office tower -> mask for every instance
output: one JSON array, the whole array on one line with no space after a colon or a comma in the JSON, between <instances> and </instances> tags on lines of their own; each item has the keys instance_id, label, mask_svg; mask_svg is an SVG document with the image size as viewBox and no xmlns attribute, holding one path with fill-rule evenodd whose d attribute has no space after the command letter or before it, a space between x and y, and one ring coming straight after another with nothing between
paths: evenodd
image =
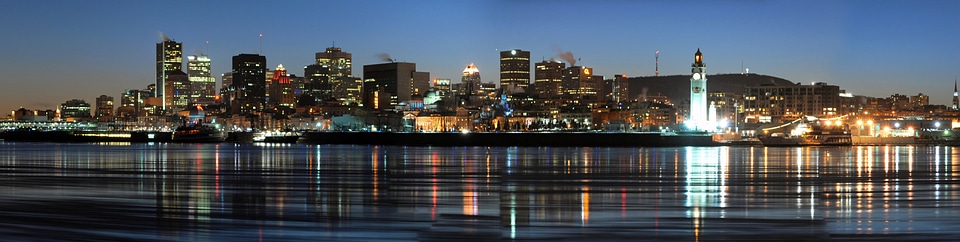
<instances>
[{"instance_id":1,"label":"office tower","mask_svg":"<svg viewBox=\"0 0 960 242\"><path fill-rule=\"evenodd\" d=\"M629 84L628 86L627 76L623 74L616 74L613 79L608 80L604 80L604 83L601 94L605 96L604 100L616 103L624 103L629 102L628 91Z\"/></svg>"},{"instance_id":2,"label":"office tower","mask_svg":"<svg viewBox=\"0 0 960 242\"><path fill-rule=\"evenodd\" d=\"M74 118L78 119L89 118L91 117L90 110L91 112L91 106L83 100L77 99L73 99L65 102L60 105L60 117L64 119L67 118Z\"/></svg>"},{"instance_id":3,"label":"office tower","mask_svg":"<svg viewBox=\"0 0 960 242\"><path fill-rule=\"evenodd\" d=\"M231 83L234 90L231 106L231 113L236 114L260 114L265 106L266 96L266 57L255 54L240 54L232 57L232 78Z\"/></svg>"},{"instance_id":4,"label":"office tower","mask_svg":"<svg viewBox=\"0 0 960 242\"><path fill-rule=\"evenodd\" d=\"M774 85L746 86L742 105L744 116L748 119L768 116L771 120L762 120L766 122L782 123L792 121L805 116L832 117L839 115L837 108L841 106L840 87L835 85L830 85L820 82L810 85Z\"/></svg>"},{"instance_id":5,"label":"office tower","mask_svg":"<svg viewBox=\"0 0 960 242\"><path fill-rule=\"evenodd\" d=\"M563 95L570 99L581 99L585 97L592 97L596 96L597 90L597 86L593 80L593 75L592 68L577 66L572 66L565 69L563 73L563 79L561 87Z\"/></svg>"},{"instance_id":6,"label":"office tower","mask_svg":"<svg viewBox=\"0 0 960 242\"><path fill-rule=\"evenodd\" d=\"M430 72L417 72L416 70L413 74L412 92L411 96L424 97L430 89Z\"/></svg>"},{"instance_id":7,"label":"office tower","mask_svg":"<svg viewBox=\"0 0 960 242\"><path fill-rule=\"evenodd\" d=\"M114 116L114 98L106 95L100 95L96 100L96 106L95 117L97 121L104 122L111 121Z\"/></svg>"},{"instance_id":8,"label":"office tower","mask_svg":"<svg viewBox=\"0 0 960 242\"><path fill-rule=\"evenodd\" d=\"M500 87L504 89L507 94L511 94L523 92L527 92L530 82L530 52L517 49L500 52Z\"/></svg>"},{"instance_id":9,"label":"office tower","mask_svg":"<svg viewBox=\"0 0 960 242\"><path fill-rule=\"evenodd\" d=\"M481 77L478 68L472 63L471 63L465 67L462 73L461 82L456 91L459 100L458 102L463 106L471 107L480 105L481 95L482 95L481 84Z\"/></svg>"},{"instance_id":10,"label":"office tower","mask_svg":"<svg viewBox=\"0 0 960 242\"><path fill-rule=\"evenodd\" d=\"M434 79L433 88L434 91L443 99L447 99L452 97L451 86L451 80L449 79Z\"/></svg>"},{"instance_id":11,"label":"office tower","mask_svg":"<svg viewBox=\"0 0 960 242\"><path fill-rule=\"evenodd\" d=\"M534 84L537 96L542 99L559 99L562 92L561 86L563 79L563 72L565 68L565 63L558 61L544 61L536 63L535 69L535 82Z\"/></svg>"},{"instance_id":12,"label":"office tower","mask_svg":"<svg viewBox=\"0 0 960 242\"><path fill-rule=\"evenodd\" d=\"M166 71L166 81L163 88L164 92L162 102L166 104L165 112L176 112L181 111L187 107L191 99L191 85L187 74L180 70Z\"/></svg>"},{"instance_id":13,"label":"office tower","mask_svg":"<svg viewBox=\"0 0 960 242\"><path fill-rule=\"evenodd\" d=\"M293 108L295 101L295 97L292 84L289 76L283 65L278 65L270 82L269 100L268 102L271 106L279 108Z\"/></svg>"},{"instance_id":14,"label":"office tower","mask_svg":"<svg viewBox=\"0 0 960 242\"><path fill-rule=\"evenodd\" d=\"M387 63L368 65L363 65L363 83L362 87L363 97L363 106L368 109L373 110L378 110L387 109L403 102L411 100L411 96L415 93L415 75L423 76L420 74L416 74L416 64L404 62L392 62Z\"/></svg>"},{"instance_id":15,"label":"office tower","mask_svg":"<svg viewBox=\"0 0 960 242\"><path fill-rule=\"evenodd\" d=\"M314 68L310 74L305 74L307 78L318 81L314 86L314 91L320 94L311 94L316 96L320 100L337 100L342 104L356 102L355 97L350 97L350 93L347 89L356 85L356 83L347 83L352 81L356 82L356 78L352 78L352 53L344 52L338 47L327 47L324 52L317 52L315 55L315 65L319 66ZM310 77L311 73L314 77Z\"/></svg>"},{"instance_id":16,"label":"office tower","mask_svg":"<svg viewBox=\"0 0 960 242\"><path fill-rule=\"evenodd\" d=\"M335 47L329 47L323 52L318 52L315 54L316 58L315 64L328 68L328 74L333 77L345 77L352 76L352 54L347 52L342 52L341 48Z\"/></svg>"},{"instance_id":17,"label":"office tower","mask_svg":"<svg viewBox=\"0 0 960 242\"><path fill-rule=\"evenodd\" d=\"M305 66L304 71L306 82L304 93L309 97L314 98L314 102L320 102L334 99L334 87L331 81L330 70L329 66L325 66L318 64Z\"/></svg>"},{"instance_id":18,"label":"office tower","mask_svg":"<svg viewBox=\"0 0 960 242\"><path fill-rule=\"evenodd\" d=\"M166 100L169 100L163 97L164 94L168 93L164 84L167 80L165 76L168 71L182 71L182 42L176 42L165 37L164 41L156 44L156 86L158 89L154 94L162 100L161 108L165 110L167 105Z\"/></svg>"},{"instance_id":19,"label":"office tower","mask_svg":"<svg viewBox=\"0 0 960 242\"><path fill-rule=\"evenodd\" d=\"M120 106L116 112L118 117L128 120L145 115L145 106L148 98L149 98L154 94L149 90L127 90L121 95Z\"/></svg>"},{"instance_id":20,"label":"office tower","mask_svg":"<svg viewBox=\"0 0 960 242\"><path fill-rule=\"evenodd\" d=\"M196 103L208 105L214 103L217 95L216 78L212 77L210 67L211 69L211 61L209 57L205 55L195 56L192 55L187 57L188 59L188 76L190 84L190 89L191 103Z\"/></svg>"},{"instance_id":21,"label":"office tower","mask_svg":"<svg viewBox=\"0 0 960 242\"><path fill-rule=\"evenodd\" d=\"M353 77L344 77L340 83L341 87L335 90L334 96L344 105L355 105L360 103L362 99L362 93L363 81L361 78ZM342 93L338 90L343 90Z\"/></svg>"}]
</instances>

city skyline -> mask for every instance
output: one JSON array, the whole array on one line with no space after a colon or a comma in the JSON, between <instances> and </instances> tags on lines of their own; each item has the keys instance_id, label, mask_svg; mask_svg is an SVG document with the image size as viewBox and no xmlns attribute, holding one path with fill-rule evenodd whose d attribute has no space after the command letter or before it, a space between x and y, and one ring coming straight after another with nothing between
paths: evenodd
<instances>
[{"instance_id":1,"label":"city skyline","mask_svg":"<svg viewBox=\"0 0 960 242\"><path fill-rule=\"evenodd\" d=\"M353 73L361 73L363 65L380 64L384 53L397 61L417 63L417 70L430 72L432 78L458 80L464 66L474 62L487 83L499 83L499 51L514 49L529 51L531 64L570 52L578 65L589 67L609 80L615 73L631 76L654 76L654 52L659 51L660 75L689 75L689 66L697 47L703 51L708 74L737 73L748 67L752 73L775 76L802 83L828 82L856 95L883 97L896 93L911 95L922 93L931 96L931 104L950 105L959 62L955 57L960 53L960 4L952 1L907 2L781 2L777 1L652 3L615 1L591 3L569 1L475 2L444 1L333 3L310 2L240 3L214 1L197 3L184 1L154 2L39 2L3 2L6 12L0 19L7 24L0 28L9 38L0 38L0 69L6 86L0 94L0 107L5 113L21 107L29 109L54 109L66 100L81 99L91 103L102 94L117 98L127 89L143 89L155 81L155 47L161 33L183 44L183 56L196 55L198 50L210 56L214 77L230 71L231 57L245 53L259 53L266 56L268 69L283 64L296 76L303 76L303 67L314 63L315 53L333 45L353 54ZM255 15L233 16L250 9ZM287 11L270 11L276 7Z\"/></svg>"}]
</instances>

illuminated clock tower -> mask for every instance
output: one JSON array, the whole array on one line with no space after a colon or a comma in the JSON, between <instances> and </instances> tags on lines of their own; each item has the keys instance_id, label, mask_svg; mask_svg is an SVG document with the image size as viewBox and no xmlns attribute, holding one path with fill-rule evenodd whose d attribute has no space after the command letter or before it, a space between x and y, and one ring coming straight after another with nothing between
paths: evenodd
<instances>
[{"instance_id":1,"label":"illuminated clock tower","mask_svg":"<svg viewBox=\"0 0 960 242\"><path fill-rule=\"evenodd\" d=\"M702 61L702 54L698 48L695 57L691 70L692 74L691 80L690 101L690 110L688 124L692 129L703 131L708 130L708 107L707 102L708 96L706 82L707 80L705 70L705 66Z\"/></svg>"}]
</instances>

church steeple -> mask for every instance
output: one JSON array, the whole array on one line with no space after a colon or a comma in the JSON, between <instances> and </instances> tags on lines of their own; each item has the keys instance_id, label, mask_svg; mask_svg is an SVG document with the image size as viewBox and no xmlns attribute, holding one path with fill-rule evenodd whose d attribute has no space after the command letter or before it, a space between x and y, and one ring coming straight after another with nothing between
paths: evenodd
<instances>
[{"instance_id":1,"label":"church steeple","mask_svg":"<svg viewBox=\"0 0 960 242\"><path fill-rule=\"evenodd\" d=\"M960 93L958 93L957 82L956 76L955 78L955 83L953 97L953 107L952 105L953 110L957 110L960 109Z\"/></svg>"}]
</instances>

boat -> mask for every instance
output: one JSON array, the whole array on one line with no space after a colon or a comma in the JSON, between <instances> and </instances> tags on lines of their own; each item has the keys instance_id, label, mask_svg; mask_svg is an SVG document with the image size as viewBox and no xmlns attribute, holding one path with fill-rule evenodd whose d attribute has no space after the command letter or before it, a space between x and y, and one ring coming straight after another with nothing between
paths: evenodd
<instances>
[{"instance_id":1,"label":"boat","mask_svg":"<svg viewBox=\"0 0 960 242\"><path fill-rule=\"evenodd\" d=\"M828 128L817 126L813 126L810 131L795 135L788 135L781 133L776 133L766 136L758 137L759 141L765 146L848 146L852 145L852 135L848 130L840 128Z\"/></svg>"},{"instance_id":2,"label":"boat","mask_svg":"<svg viewBox=\"0 0 960 242\"><path fill-rule=\"evenodd\" d=\"M200 143L207 142L223 142L227 138L225 133L218 124L204 124L196 123L194 124L183 125L175 129L171 139L172 142L196 142Z\"/></svg>"},{"instance_id":3,"label":"boat","mask_svg":"<svg viewBox=\"0 0 960 242\"><path fill-rule=\"evenodd\" d=\"M262 132L258 132L254 134L253 139L254 142L271 143L295 143L302 137L302 133L294 131L266 131Z\"/></svg>"}]
</instances>

